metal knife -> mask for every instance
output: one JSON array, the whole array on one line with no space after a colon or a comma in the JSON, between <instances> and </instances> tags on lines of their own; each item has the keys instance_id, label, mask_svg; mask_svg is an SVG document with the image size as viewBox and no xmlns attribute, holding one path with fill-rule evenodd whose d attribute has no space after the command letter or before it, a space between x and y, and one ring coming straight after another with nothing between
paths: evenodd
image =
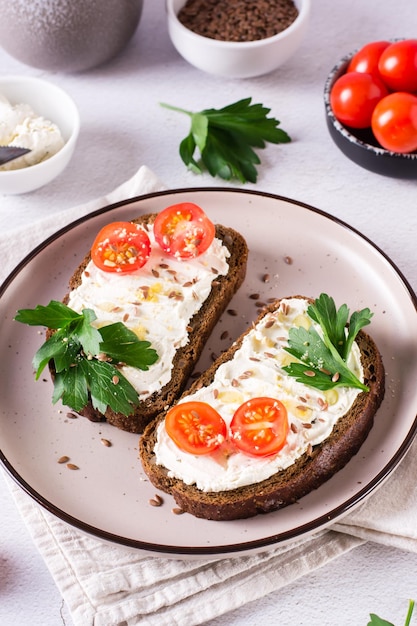
<instances>
[{"instance_id":1,"label":"metal knife","mask_svg":"<svg viewBox=\"0 0 417 626\"><path fill-rule=\"evenodd\" d=\"M26 154L31 151L30 149L17 147L13 146L0 146L0 166L10 161L20 157Z\"/></svg>"}]
</instances>

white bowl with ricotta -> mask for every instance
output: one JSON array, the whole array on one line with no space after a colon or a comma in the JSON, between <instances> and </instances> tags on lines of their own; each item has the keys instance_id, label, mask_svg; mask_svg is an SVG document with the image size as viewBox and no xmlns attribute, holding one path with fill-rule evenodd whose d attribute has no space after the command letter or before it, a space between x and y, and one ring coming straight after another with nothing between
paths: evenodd
<instances>
[{"instance_id":1,"label":"white bowl with ricotta","mask_svg":"<svg viewBox=\"0 0 417 626\"><path fill-rule=\"evenodd\" d=\"M228 78L248 78L262 75L272 72L284 64L295 54L302 42L308 27L311 7L310 0L294 0L294 4L299 13L296 19L287 27L275 35L250 41L235 41L215 39L198 34L183 24L177 16L186 3L186 0L166 0L167 19L169 35L174 46L181 56L192 65L208 73Z\"/></svg>"},{"instance_id":2,"label":"white bowl with ricotta","mask_svg":"<svg viewBox=\"0 0 417 626\"><path fill-rule=\"evenodd\" d=\"M0 167L0 194L21 194L33 191L47 184L63 172L72 157L78 136L80 125L79 112L72 98L63 90L55 84L40 78L25 76L2 76L0 80L0 145L11 145L31 149L28 154Z\"/></svg>"}]
</instances>

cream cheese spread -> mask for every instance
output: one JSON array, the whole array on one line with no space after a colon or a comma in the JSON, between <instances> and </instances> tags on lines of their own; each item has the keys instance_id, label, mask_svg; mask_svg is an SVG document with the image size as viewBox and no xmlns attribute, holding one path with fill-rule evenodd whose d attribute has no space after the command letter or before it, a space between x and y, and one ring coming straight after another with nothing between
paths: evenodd
<instances>
[{"instance_id":1,"label":"cream cheese spread","mask_svg":"<svg viewBox=\"0 0 417 626\"><path fill-rule=\"evenodd\" d=\"M178 260L164 252L155 242L152 226L147 231L153 248L150 257L144 266L135 272L125 274L106 272L98 268L90 261L82 275L81 285L70 292L68 306L79 313L85 308L94 309L97 319L94 323L97 327L116 322L122 322L136 334L139 339L149 341L158 354L158 361L145 371L125 365L119 369L135 388L142 401L168 383L171 378L174 357L178 349L188 343L190 322L210 294L213 280L220 275L226 275L229 268L227 260L231 254L219 239L215 238L206 252L191 260Z\"/></svg>"},{"instance_id":2,"label":"cream cheese spread","mask_svg":"<svg viewBox=\"0 0 417 626\"><path fill-rule=\"evenodd\" d=\"M0 171L19 169L36 164L49 158L60 150L64 146L64 141L57 125L35 113L29 105L21 103L13 105L0 93L0 146L14 146L31 149L30 152L1 166Z\"/></svg>"},{"instance_id":3,"label":"cream cheese spread","mask_svg":"<svg viewBox=\"0 0 417 626\"><path fill-rule=\"evenodd\" d=\"M219 447L213 454L195 456L181 451L168 435L163 422L159 424L155 448L156 462L168 469L169 476L180 479L188 485L195 484L198 489L206 492L228 490L263 481L277 472L288 467L312 446L321 443L330 435L335 424L351 407L361 390L341 386L324 392L298 382L282 369L294 359L283 349L287 344L289 329L294 326L303 326L307 328L313 323L319 332L319 328L306 313L308 300L293 298L282 301L278 310L265 316L245 337L241 346L235 353L233 358L220 366L211 384L196 391L190 396L182 398L181 402L192 400L206 402L215 408L229 426L235 410L244 402L251 398L265 396L279 399L286 406L290 427L286 444L275 456L253 457L246 455L227 445ZM347 364L362 382L363 374L358 345L354 343Z\"/></svg>"}]
</instances>

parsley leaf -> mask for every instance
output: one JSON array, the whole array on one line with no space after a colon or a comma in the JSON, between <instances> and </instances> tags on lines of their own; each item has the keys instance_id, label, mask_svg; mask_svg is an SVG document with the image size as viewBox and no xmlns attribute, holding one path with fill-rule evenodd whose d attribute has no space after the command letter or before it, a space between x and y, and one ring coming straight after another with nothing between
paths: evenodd
<instances>
[{"instance_id":1,"label":"parsley leaf","mask_svg":"<svg viewBox=\"0 0 417 626\"><path fill-rule=\"evenodd\" d=\"M267 117L270 110L261 104L251 104L252 98L245 98L220 109L208 109L198 112L192 112L163 103L160 105L168 109L186 114L191 118L191 126L189 134L181 141L179 151L181 158L187 167L195 173L201 174L206 168L212 177L218 176L226 180L236 179L243 183L248 182L256 183L257 177L257 170L255 166L262 163L253 148L264 149L267 143L287 143L291 141L289 135L279 127L280 122L274 118ZM197 162L194 156L196 149L200 151L201 161Z\"/></svg>"},{"instance_id":2,"label":"parsley leaf","mask_svg":"<svg viewBox=\"0 0 417 626\"><path fill-rule=\"evenodd\" d=\"M308 307L307 312L311 319L321 326L322 337L312 325L307 331L304 327L290 328L287 352L298 360L283 368L289 375L295 377L297 381L322 390L327 390L339 386L344 386L357 388L363 391L369 391L368 387L362 384L346 364L346 360L359 330L370 322L372 314L368 308L352 314L347 334L345 328L349 318L349 308L344 304L337 310L333 299L326 294L322 294Z\"/></svg>"},{"instance_id":3,"label":"parsley leaf","mask_svg":"<svg viewBox=\"0 0 417 626\"><path fill-rule=\"evenodd\" d=\"M139 402L137 392L116 366L122 364L129 365L146 371L159 357L148 341L140 341L135 334L122 323L111 324L103 327L99 330L92 325L97 317L92 309L84 309L80 315L61 302L52 301L46 306L39 305L34 309L23 309L18 311L15 320L30 325L40 325L55 331L38 350L33 359L36 380L51 360L54 370L54 381L53 404L61 398L63 403L78 412L84 408L90 397L94 408L104 413L109 406L114 411L128 416Z\"/></svg>"},{"instance_id":4,"label":"parsley leaf","mask_svg":"<svg viewBox=\"0 0 417 626\"><path fill-rule=\"evenodd\" d=\"M372 613L371 612L370 617L371 619L367 626L395 626L392 623L387 621L380 618L376 615Z\"/></svg>"},{"instance_id":5,"label":"parsley leaf","mask_svg":"<svg viewBox=\"0 0 417 626\"><path fill-rule=\"evenodd\" d=\"M392 623L382 619L376 615L372 613L370 615L371 621L366 626L394 626ZM409 600L409 605L405 623L404 622L404 626L409 626L411 622L411 618L413 613L415 604L414 600Z\"/></svg>"}]
</instances>

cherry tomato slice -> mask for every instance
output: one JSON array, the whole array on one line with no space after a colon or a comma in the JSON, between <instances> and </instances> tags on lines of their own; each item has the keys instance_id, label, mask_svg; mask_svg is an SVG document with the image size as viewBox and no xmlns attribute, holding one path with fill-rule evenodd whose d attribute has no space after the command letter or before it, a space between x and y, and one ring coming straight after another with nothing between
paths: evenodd
<instances>
[{"instance_id":1,"label":"cherry tomato slice","mask_svg":"<svg viewBox=\"0 0 417 626\"><path fill-rule=\"evenodd\" d=\"M149 237L142 227L131 222L115 222L105 226L98 234L91 248L91 257L95 265L102 270L109 272L117 272L121 273L132 272L142 267L149 258L151 250L151 245Z\"/></svg>"},{"instance_id":2,"label":"cherry tomato slice","mask_svg":"<svg viewBox=\"0 0 417 626\"><path fill-rule=\"evenodd\" d=\"M395 92L387 96L380 101L375 108L372 118L372 130L377 140L383 148L394 152L403 153L408 153L417 150L417 97L411 94L403 92Z\"/></svg>"},{"instance_id":3,"label":"cherry tomato slice","mask_svg":"<svg viewBox=\"0 0 417 626\"><path fill-rule=\"evenodd\" d=\"M184 259L197 257L206 251L213 241L215 234L215 227L200 207L192 203L180 203L168 207L159 213L154 222L154 234L157 242L165 252L179 259Z\"/></svg>"},{"instance_id":4,"label":"cherry tomato slice","mask_svg":"<svg viewBox=\"0 0 417 626\"><path fill-rule=\"evenodd\" d=\"M215 409L204 402L191 401L177 404L169 410L165 418L165 426L168 434L178 447L184 451L196 455L202 455L211 453L216 449L225 441L227 433L227 428L223 419Z\"/></svg>"},{"instance_id":5,"label":"cherry tomato slice","mask_svg":"<svg viewBox=\"0 0 417 626\"><path fill-rule=\"evenodd\" d=\"M243 452L252 456L268 456L278 452L285 444L289 428L286 408L279 400L266 397L258 397L247 401L238 408L233 416L230 428L234 445Z\"/></svg>"},{"instance_id":6,"label":"cherry tomato slice","mask_svg":"<svg viewBox=\"0 0 417 626\"><path fill-rule=\"evenodd\" d=\"M379 78L370 74L357 72L348 72L337 79L332 88L330 95L330 101L331 107L336 118L344 125L354 128L365 128L371 125L372 113L376 105L382 98L388 94L388 90Z\"/></svg>"},{"instance_id":7,"label":"cherry tomato slice","mask_svg":"<svg viewBox=\"0 0 417 626\"><path fill-rule=\"evenodd\" d=\"M363 46L352 58L348 66L347 72L355 71L356 72L373 74L381 78L379 74L378 63L382 53L391 43L387 41L374 41Z\"/></svg>"},{"instance_id":8,"label":"cherry tomato slice","mask_svg":"<svg viewBox=\"0 0 417 626\"><path fill-rule=\"evenodd\" d=\"M379 60L378 67L380 75L385 84L393 91L400 91L413 92L417 91L417 39L408 39L395 42L385 49Z\"/></svg>"}]
</instances>

